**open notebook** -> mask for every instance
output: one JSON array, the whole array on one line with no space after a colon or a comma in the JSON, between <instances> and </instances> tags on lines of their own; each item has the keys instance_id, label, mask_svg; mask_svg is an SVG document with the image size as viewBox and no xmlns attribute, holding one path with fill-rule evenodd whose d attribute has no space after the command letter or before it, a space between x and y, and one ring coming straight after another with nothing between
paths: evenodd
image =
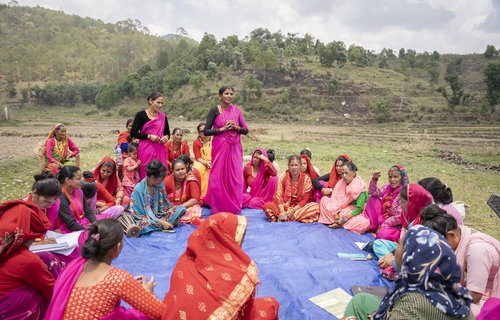
<instances>
[{"instance_id":1,"label":"open notebook","mask_svg":"<svg viewBox=\"0 0 500 320\"><path fill-rule=\"evenodd\" d=\"M335 289L311 298L309 300L325 310L339 319L342 318L346 308L349 302L352 298L352 296L344 290L340 288Z\"/></svg>"}]
</instances>

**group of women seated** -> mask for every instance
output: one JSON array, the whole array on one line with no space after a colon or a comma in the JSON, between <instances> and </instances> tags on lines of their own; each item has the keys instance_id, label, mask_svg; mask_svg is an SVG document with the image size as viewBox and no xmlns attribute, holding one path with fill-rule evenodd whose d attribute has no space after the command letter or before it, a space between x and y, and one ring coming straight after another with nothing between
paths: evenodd
<instances>
[{"instance_id":1,"label":"group of women seated","mask_svg":"<svg viewBox=\"0 0 500 320\"><path fill-rule=\"evenodd\" d=\"M254 262L241 248L247 224L246 218L229 213L220 213L198 222L199 226L191 235L185 252L178 261L171 279L170 290L161 302L154 294L155 280L139 275L134 277L126 271L111 266L112 261L119 256L124 245L124 229L117 219L101 216L90 210L81 186L89 182L91 175L87 172L88 180L83 181L80 169L72 166L63 166L60 171L57 179L47 173L37 176L31 192L25 200L6 201L0 205L0 309L4 319L250 319L277 319L279 304L274 298L255 298L256 287L259 282L257 268ZM34 253L28 249L37 244L54 243L54 239L44 238L46 231L55 229L47 211L58 200L65 209L69 224L67 232L74 230L85 230L80 236L80 247L64 259L50 252ZM145 193L139 201L148 201L150 187L157 197L167 169L158 161L153 161L147 166L148 178L143 180ZM162 223L176 224L179 220L169 219L157 225L155 221L146 227L162 227ZM178 212L172 206L165 213L160 206L157 213L167 216ZM180 175L185 169L184 165L178 167L174 161L174 175ZM133 308L127 309L121 306L122 300ZM163 202L167 200L163 191Z\"/></svg>"},{"instance_id":2,"label":"group of women seated","mask_svg":"<svg viewBox=\"0 0 500 320\"><path fill-rule=\"evenodd\" d=\"M37 176L32 192L22 200L6 202L0 206L0 280L0 306L8 306L15 315L20 309L39 319L53 296L48 318L96 318L144 317L153 318L195 318L213 315L222 319L274 319L277 315L278 303L272 298L254 299L257 281L256 264L241 250L242 232L247 225L244 217L228 213L216 214L205 220L200 219L212 167L211 148L212 136L205 136L205 123L197 125L198 136L193 144L194 161L190 156L189 145L183 138L184 130L175 128L172 139L165 146L168 156L166 161L153 160L144 165L145 178L137 179L127 195L117 172L121 169L111 157L104 157L92 171L82 171L71 159L78 160L79 150L66 135L66 128L58 124L51 131L45 150L45 173ZM387 174L388 183L378 187L381 171L374 171L368 186L358 174L358 169L351 157L345 154L336 157L329 173L321 176L312 163L310 150L306 149L288 158L286 171L280 175L274 160L274 151L257 148L243 167L242 207L260 209L270 222L296 221L306 223L318 222L332 228L341 228L360 234L371 232L377 237L370 246L377 257L382 276L397 281L382 302L364 294L353 300L345 315L362 319L374 315L376 319L416 317L449 318L470 317L469 307L476 316L490 296L500 298L500 241L463 225L464 215L454 203L451 189L436 178L426 178L410 185L407 170L399 164L391 166ZM162 303L151 293L155 282L141 277L138 281L124 271L109 266L123 248L123 226L133 225L139 229L136 235L159 231L169 231L181 222L201 224L189 239L187 251L179 260L171 280L171 289ZM26 247L53 241L42 236L49 229L65 233L81 231L80 246L71 256L62 257L49 253L33 254ZM122 170L138 173L138 160L132 156L136 147L129 136L127 156L134 161L124 161ZM204 245L233 256L222 262L201 250ZM40 268L35 272L23 274L21 269L14 270L11 262L18 260L27 268ZM426 240L428 247L437 246L432 255L415 254ZM229 295L236 287L244 293L234 302ZM99 293L81 304L79 297L87 296L88 290ZM117 308L121 298L135 309ZM212 278L214 268L221 271L222 279ZM28 297L28 306L18 297ZM412 308L416 305L422 308L416 313ZM234 236L216 237L217 233ZM428 278L433 284L429 290ZM412 270L420 270L416 276Z\"/></svg>"}]
</instances>

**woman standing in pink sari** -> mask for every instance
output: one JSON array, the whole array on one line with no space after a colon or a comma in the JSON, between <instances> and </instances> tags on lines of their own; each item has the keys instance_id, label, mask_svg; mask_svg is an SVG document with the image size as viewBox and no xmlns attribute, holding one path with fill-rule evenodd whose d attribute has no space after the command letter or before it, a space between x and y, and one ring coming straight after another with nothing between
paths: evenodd
<instances>
[{"instance_id":1,"label":"woman standing in pink sari","mask_svg":"<svg viewBox=\"0 0 500 320\"><path fill-rule=\"evenodd\" d=\"M233 99L234 91L232 87L225 86L219 89L220 104L209 111L204 132L205 136L214 136L212 143L212 164L207 194L203 201L210 206L213 214L220 212L240 213L242 207L244 183L242 161L242 147L240 137L241 134L248 135L248 127L240 109L231 103Z\"/></svg>"},{"instance_id":2,"label":"woman standing in pink sari","mask_svg":"<svg viewBox=\"0 0 500 320\"><path fill-rule=\"evenodd\" d=\"M146 177L146 167L149 162L155 159L161 161L166 167L167 161L167 152L165 146L170 137L170 133L168 120L165 114L160 111L164 103L164 97L162 93L154 92L147 97L149 107L144 111L138 112L135 116L131 131L131 136L139 140L138 157L141 162L139 169L139 175L141 180Z\"/></svg>"}]
</instances>

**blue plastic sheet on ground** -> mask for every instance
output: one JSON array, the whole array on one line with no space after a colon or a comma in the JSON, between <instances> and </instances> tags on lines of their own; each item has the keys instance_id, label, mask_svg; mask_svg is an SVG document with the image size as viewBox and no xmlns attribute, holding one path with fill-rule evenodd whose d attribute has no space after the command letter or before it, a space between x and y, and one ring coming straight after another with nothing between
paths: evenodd
<instances>
[{"instance_id":1,"label":"blue plastic sheet on ground","mask_svg":"<svg viewBox=\"0 0 500 320\"><path fill-rule=\"evenodd\" d=\"M375 260L357 261L342 259L337 256L337 252L354 253L363 253L354 243L374 240L370 234L360 235L341 229L331 229L320 223L306 224L294 222L278 223L269 223L262 210L244 209L242 213L248 220L247 232L243 244L243 249L258 265L260 283L257 289L257 297L273 296L280 302L279 318L284 320L333 319L336 318L308 300L309 298L340 287L349 293L352 285L388 286L388 282L381 277ZM158 232L138 238L126 238L126 244L119 258L112 264L128 271L134 276L139 275L154 276L157 284L154 292L162 301L169 288L171 273L179 257L184 253L189 235L197 227L183 224L173 233ZM204 208L203 217L210 215L210 210Z\"/></svg>"}]
</instances>

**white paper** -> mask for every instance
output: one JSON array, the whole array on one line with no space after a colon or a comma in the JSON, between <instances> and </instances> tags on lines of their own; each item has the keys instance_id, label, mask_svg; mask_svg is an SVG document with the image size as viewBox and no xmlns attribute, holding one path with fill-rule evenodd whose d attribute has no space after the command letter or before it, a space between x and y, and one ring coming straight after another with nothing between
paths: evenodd
<instances>
[{"instance_id":1,"label":"white paper","mask_svg":"<svg viewBox=\"0 0 500 320\"><path fill-rule=\"evenodd\" d=\"M363 250L363 248L370 242L355 242L356 246L361 250Z\"/></svg>"},{"instance_id":2,"label":"white paper","mask_svg":"<svg viewBox=\"0 0 500 320\"><path fill-rule=\"evenodd\" d=\"M75 248L78 247L78 241L80 234L84 231L77 231L65 234L62 234L48 230L45 236L47 238L53 238L58 242L55 244L31 245L29 249L34 253L41 252L46 252L48 251L57 253L62 254L67 256L72 253Z\"/></svg>"}]
</instances>

